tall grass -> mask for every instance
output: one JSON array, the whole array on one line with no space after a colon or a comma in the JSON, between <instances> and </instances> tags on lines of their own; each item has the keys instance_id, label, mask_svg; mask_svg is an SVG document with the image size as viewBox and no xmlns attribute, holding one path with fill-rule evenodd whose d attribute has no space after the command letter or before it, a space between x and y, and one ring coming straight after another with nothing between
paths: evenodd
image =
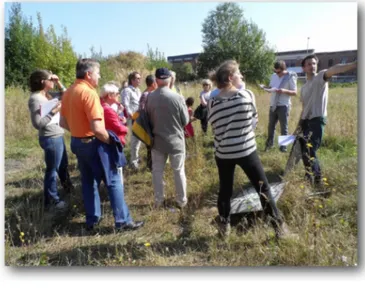
<instances>
[{"instance_id":1,"label":"tall grass","mask_svg":"<svg viewBox=\"0 0 365 289\"><path fill-rule=\"evenodd\" d=\"M74 193L66 198L70 203L70 211L67 216L56 220L42 211L42 182L44 171L42 151L38 144L36 130L32 128L27 107L28 93L15 88L8 89L5 96L6 118L5 128L6 134L6 170L5 174L6 188L5 214L6 244L6 264L12 266L92 265L97 266L262 266L283 265L306 266L353 266L358 263L357 248L357 86L330 88L328 111L328 124L325 129L325 136L319 153L324 175L333 194L329 199L309 198L310 188L303 181L303 168L301 164L284 179L287 184L278 205L293 232L299 233L298 241L275 241L272 229L259 217L254 224L242 230L240 226L234 227L232 235L224 242L216 237L216 229L211 221L217 214L216 204L219 181L215 161L210 128L207 137L203 137L198 121L193 123L196 134L196 143L188 145L186 168L189 202L186 214L182 214L174 207L164 210L153 210L153 192L150 172L144 169L146 151L142 145L142 170L136 173L125 170L125 193L133 218L146 220L146 225L138 231L119 234L114 233L112 213L105 188L101 187L102 210L104 218L97 236L89 236L83 229L84 215L79 177L75 157L69 152L69 134L65 133L70 159L70 167L72 178L76 186ZM288 156L277 149L263 153L267 130L270 95L249 84L249 89L254 91L259 112L259 120L256 137L260 157L268 177L272 181L282 172ZM293 98L288 131L293 132L298 121L301 108L298 96ZM173 174L168 165L165 174L167 200L170 205L175 197ZM200 85L180 86L184 97L195 97L195 108L199 103ZM242 170L236 169L234 191L238 192L249 182ZM19 162L16 171L13 162ZM129 155L128 145L125 152Z\"/></svg>"}]
</instances>

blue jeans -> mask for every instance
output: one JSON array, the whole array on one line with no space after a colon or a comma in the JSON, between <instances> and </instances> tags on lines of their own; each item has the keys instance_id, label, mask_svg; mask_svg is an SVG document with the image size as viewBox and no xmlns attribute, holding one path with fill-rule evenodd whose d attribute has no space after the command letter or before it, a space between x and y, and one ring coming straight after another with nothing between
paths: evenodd
<instances>
[{"instance_id":1,"label":"blue jeans","mask_svg":"<svg viewBox=\"0 0 365 289\"><path fill-rule=\"evenodd\" d=\"M277 106L274 112L271 108L270 106L269 118L268 133L268 138L266 144L266 146L270 147L274 145L275 128L277 124L278 120L280 123L281 131L281 135L288 135L288 123L289 111L289 107L285 106Z\"/></svg>"},{"instance_id":2,"label":"blue jeans","mask_svg":"<svg viewBox=\"0 0 365 289\"><path fill-rule=\"evenodd\" d=\"M43 150L44 150L44 154L46 166L46 170L44 178L44 203L46 207L51 204L55 204L60 201L60 197L57 188L57 174L63 184L69 181L68 166L68 162L67 153L64 141L63 136L57 137L52 138L52 137L39 136L39 143Z\"/></svg>"},{"instance_id":3,"label":"blue jeans","mask_svg":"<svg viewBox=\"0 0 365 289\"><path fill-rule=\"evenodd\" d=\"M95 171L93 168L95 164L101 166L101 163L97 153L96 139L90 140L86 143L79 138L71 137L71 149L78 159L78 165L81 176L82 190L85 212L86 210L86 224L90 226L99 223L101 216L101 209L100 198L98 188L102 179L104 179L104 175L99 175L100 173ZM128 224L132 222L128 207L124 199L124 190L117 168L115 171L110 173L110 184L107 188L115 222L116 227L120 227L121 225Z\"/></svg>"}]
</instances>

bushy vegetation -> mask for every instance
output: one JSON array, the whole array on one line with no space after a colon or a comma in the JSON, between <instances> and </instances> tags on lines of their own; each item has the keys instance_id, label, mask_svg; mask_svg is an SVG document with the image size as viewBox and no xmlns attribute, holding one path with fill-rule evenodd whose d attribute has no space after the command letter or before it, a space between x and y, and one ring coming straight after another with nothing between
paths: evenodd
<instances>
[{"instance_id":1,"label":"bushy vegetation","mask_svg":"<svg viewBox=\"0 0 365 289\"><path fill-rule=\"evenodd\" d=\"M174 207L157 211L153 209L152 173L145 169L146 149L141 147L142 168L139 172L124 171L126 201L135 219L143 219L147 223L140 231L118 234L113 231L113 217L105 188L101 185L101 194L103 219L97 235L89 235L84 229L84 214L79 173L75 156L70 151L70 134L64 133L69 157L71 176L76 190L65 199L69 202L70 210L66 216L56 219L43 211L43 187L44 165L43 152L38 143L37 131L31 125L27 104L29 93L26 88L29 75L36 68L49 69L58 74L66 86L74 81L76 57L65 29L61 36L56 35L53 28L44 29L39 14L37 28L22 15L20 4L16 3L12 6L10 21L6 27L5 44L5 263L10 266L92 265L97 266L266 266L278 265L311 266L355 266L358 262L357 185L357 141L357 84L330 84L330 95L328 107L328 120L322 146L318 152L325 178L333 195L327 199L310 197L311 188L304 182L304 171L302 163L282 180L286 183L284 192L278 204L291 230L299 235L299 240L275 242L273 231L259 216L254 216L254 224L239 223L225 242L216 237L216 228L211 222L217 214L216 203L219 186L218 174L214 158L213 139L210 129L207 136L203 136L198 122L193 123L196 134L195 142L187 141L186 171L188 186L188 204L186 214L182 214ZM264 154L263 150L266 139L270 96L255 85L254 81L262 81L269 75L273 60L272 53L265 45L264 33L253 24L242 20L243 15L234 3L222 3L209 15L203 27L205 35L205 50L200 60L206 64L199 67L200 77L205 78L206 72L228 58L234 58L241 63L241 70L251 69L248 86L255 94L259 115L259 121L256 133L258 152L270 182L279 181L287 160L288 153L281 153L277 148ZM101 85L110 80L121 82L127 79L128 72L138 71L143 78L157 67L169 67L175 70L179 81L184 82L196 77L190 65L175 65L171 67L166 61L164 54L157 49L148 48L147 56L132 51L120 52L106 57L91 47L91 57L99 60L101 65ZM191 82L178 84L184 97L194 97L196 108L199 104L200 84ZM166 196L169 206L173 202L175 194L172 170L167 166L165 181ZM290 114L289 131L294 132L301 108L298 97L294 97ZM238 168L235 173L234 192L240 192L249 182L244 173ZM124 150L129 158L129 144Z\"/></svg>"},{"instance_id":2,"label":"bushy vegetation","mask_svg":"<svg viewBox=\"0 0 365 289\"><path fill-rule=\"evenodd\" d=\"M5 263L11 266L72 266L76 265L111 266L270 266L274 265L313 266L355 266L358 262L357 185L357 86L331 89L328 110L328 121L322 146L318 152L324 175L332 193L331 198L309 198L310 189L304 181L304 169L301 162L295 170L283 179L287 184L278 205L292 230L299 235L299 240L275 242L272 229L258 217L255 224L243 231L237 225L226 243L216 237L216 228L211 222L217 214L216 202L219 185L218 174L215 163L210 129L207 137L203 137L198 122L193 123L196 134L196 146L189 142L186 163L189 202L187 214L183 217L175 207L159 211L153 210L152 174L145 169L146 151L142 145L142 170L136 173L126 170L124 175L126 199L134 218L146 220L146 225L140 231L118 234L113 232L113 218L105 187L101 186L103 220L97 235L91 236L83 229L84 217L80 180L75 157L69 150L69 133L64 134L69 155L71 176L76 187L75 192L67 198L70 203L70 211L66 218L56 220L43 213L42 204L44 165L42 149L38 145L37 131L32 128L26 104L29 94L20 89L8 88L5 97L6 112L5 167L5 234L6 238ZM277 148L267 153L263 152L267 129L269 105L269 94L263 92L253 85L248 84L248 88L254 91L259 112L259 120L256 136L259 155L270 182L275 181L284 169L288 154L281 153ZM172 205L175 195L172 171L168 164L165 177L167 202ZM202 86L190 84L180 85L183 95L195 97L195 108L199 103L198 96ZM288 131L294 130L301 107L298 98L294 97ZM235 173L234 191L238 192L250 182L238 167ZM129 145L125 151L129 157Z\"/></svg>"}]
</instances>

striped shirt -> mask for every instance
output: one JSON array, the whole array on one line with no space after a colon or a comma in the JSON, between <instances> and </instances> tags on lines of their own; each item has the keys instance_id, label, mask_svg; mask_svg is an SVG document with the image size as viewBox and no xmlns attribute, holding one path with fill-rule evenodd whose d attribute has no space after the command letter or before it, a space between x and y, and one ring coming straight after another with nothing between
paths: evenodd
<instances>
[{"instance_id":1,"label":"striped shirt","mask_svg":"<svg viewBox=\"0 0 365 289\"><path fill-rule=\"evenodd\" d=\"M256 146L255 135L252 126L253 117L256 113L256 109L253 103L251 95L245 90L241 90L229 98L215 97L209 100L208 107L208 120L212 126L214 134L214 144L216 157L223 159L232 159L241 158L249 155L256 150Z\"/></svg>"}]
</instances>

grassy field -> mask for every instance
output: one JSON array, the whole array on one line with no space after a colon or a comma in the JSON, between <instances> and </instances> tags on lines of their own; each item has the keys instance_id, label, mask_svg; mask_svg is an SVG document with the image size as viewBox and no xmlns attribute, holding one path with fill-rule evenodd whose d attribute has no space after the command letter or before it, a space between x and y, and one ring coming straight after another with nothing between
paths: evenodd
<instances>
[{"instance_id":1,"label":"grassy field","mask_svg":"<svg viewBox=\"0 0 365 289\"><path fill-rule=\"evenodd\" d=\"M134 219L147 221L145 226L136 232L115 233L113 229L113 217L105 188L101 188L103 220L97 235L88 235L83 228L84 217L79 176L75 157L69 150L69 133L65 134L69 155L71 176L76 187L74 193L69 197L70 211L66 218L53 219L42 211L42 192L44 168L43 151L38 145L37 132L31 125L27 105L28 93L15 88L7 89L5 97L6 116L5 131L5 263L9 266L73 266L77 265L100 266L271 266L275 265L298 266L355 266L358 262L357 237L357 179L358 175L357 144L357 86L331 88L328 107L328 123L319 156L325 177L333 194L326 199L307 197L311 190L304 182L304 171L302 163L284 179L288 182L278 205L292 231L299 234L299 241L275 241L273 230L258 217L254 225L244 231L234 228L230 237L225 241L219 239L212 221L217 214L216 203L219 182L212 144L211 131L204 139L198 122L194 123L197 145L195 153L190 146L187 153L191 155L186 161L186 170L189 202L186 215L182 216L176 208L153 211L153 194L151 174L145 168L146 149L142 146L142 169L138 173L124 172L126 199ZM289 153L281 153L277 147L269 152L263 152L267 131L269 104L269 95L249 86L255 93L259 116L259 124L256 132L259 154L268 177L272 181L283 172ZM289 132L293 132L297 123L301 109L298 97L294 97L290 118ZM172 170L168 168L165 174L167 200L171 203L175 197ZM238 191L248 184L248 179L241 170L236 168L234 190ZM197 107L200 86L182 87L184 97L195 96ZM125 153L129 156L128 146Z\"/></svg>"}]
</instances>

